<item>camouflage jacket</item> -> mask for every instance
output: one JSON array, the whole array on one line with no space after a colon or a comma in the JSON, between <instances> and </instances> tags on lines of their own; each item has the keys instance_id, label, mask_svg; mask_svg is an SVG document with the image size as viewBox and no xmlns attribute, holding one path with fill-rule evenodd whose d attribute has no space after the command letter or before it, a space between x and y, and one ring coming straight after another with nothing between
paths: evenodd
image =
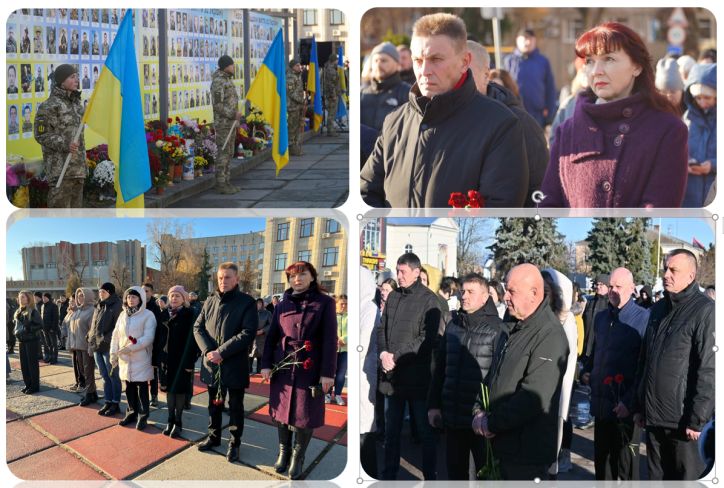
<instances>
[{"instance_id":1,"label":"camouflage jacket","mask_svg":"<svg viewBox=\"0 0 724 488\"><path fill-rule=\"evenodd\" d=\"M238 109L239 97L237 90L234 84L232 75L221 70L217 69L212 76L211 91L213 106L214 121L216 125L231 124L235 121Z\"/></svg>"},{"instance_id":2,"label":"camouflage jacket","mask_svg":"<svg viewBox=\"0 0 724 488\"><path fill-rule=\"evenodd\" d=\"M338 97L341 91L336 63L328 62L324 66L322 75L323 77L323 96L326 98L334 99Z\"/></svg>"},{"instance_id":3,"label":"camouflage jacket","mask_svg":"<svg viewBox=\"0 0 724 488\"><path fill-rule=\"evenodd\" d=\"M39 105L37 111L34 122L34 137L42 148L46 177L50 183L56 182L60 175L74 135L81 122L84 111L81 101L80 91L71 92L56 86L52 90L47 100ZM71 158L64 178L86 178L87 172L83 131L79 139L79 149Z\"/></svg>"},{"instance_id":4,"label":"camouflage jacket","mask_svg":"<svg viewBox=\"0 0 724 488\"><path fill-rule=\"evenodd\" d=\"M289 67L286 72L287 92L287 109L290 110L304 106L304 89L301 74L297 74Z\"/></svg>"}]
</instances>

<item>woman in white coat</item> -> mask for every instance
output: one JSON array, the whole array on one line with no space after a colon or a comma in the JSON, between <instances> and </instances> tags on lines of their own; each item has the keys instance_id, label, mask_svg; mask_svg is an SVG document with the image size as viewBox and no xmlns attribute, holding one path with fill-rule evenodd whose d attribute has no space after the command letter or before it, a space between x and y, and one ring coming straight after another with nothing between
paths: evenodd
<instances>
[{"instance_id":1,"label":"woman in white coat","mask_svg":"<svg viewBox=\"0 0 724 488\"><path fill-rule=\"evenodd\" d=\"M149 413L149 395L148 382L153 379L152 350L155 335L156 321L154 314L146 308L146 302L145 293L141 287L133 286L124 293L122 310L113 333L110 350L111 361L112 367L118 367L120 379L125 382L128 407L124 418L118 424L123 426L135 422L137 430L142 430L146 427Z\"/></svg>"},{"instance_id":2,"label":"woman in white coat","mask_svg":"<svg viewBox=\"0 0 724 488\"><path fill-rule=\"evenodd\" d=\"M558 294L560 301L559 310L555 310L564 329L569 349L566 371L563 377L559 405L557 446L559 454L557 461L552 464L549 470L550 477L557 477L559 471L563 472L571 470L570 459L570 440L568 440L567 445L562 448L564 425L567 421L572 390L576 367L577 353L577 327L574 314L570 311L573 301L573 284L565 275L554 269L549 268L542 271L544 280L554 288L553 292ZM572 428L569 423L568 429Z\"/></svg>"}]
</instances>

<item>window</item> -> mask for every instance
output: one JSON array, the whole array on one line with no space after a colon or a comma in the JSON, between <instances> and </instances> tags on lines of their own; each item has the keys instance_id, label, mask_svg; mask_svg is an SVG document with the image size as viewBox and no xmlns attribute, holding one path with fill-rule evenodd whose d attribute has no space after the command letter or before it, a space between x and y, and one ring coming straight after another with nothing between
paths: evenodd
<instances>
[{"instance_id":1,"label":"window","mask_svg":"<svg viewBox=\"0 0 724 488\"><path fill-rule=\"evenodd\" d=\"M273 285L272 294L274 294L274 295L283 293L285 290L285 284L283 283L274 283Z\"/></svg>"},{"instance_id":2,"label":"window","mask_svg":"<svg viewBox=\"0 0 724 488\"><path fill-rule=\"evenodd\" d=\"M333 9L329 11L329 21L330 25L340 25L345 23L344 14L342 11L334 9Z\"/></svg>"},{"instance_id":3,"label":"window","mask_svg":"<svg viewBox=\"0 0 724 488\"><path fill-rule=\"evenodd\" d=\"M303 25L317 25L317 11L314 9L304 9L303 14Z\"/></svg>"},{"instance_id":4,"label":"window","mask_svg":"<svg viewBox=\"0 0 724 488\"><path fill-rule=\"evenodd\" d=\"M286 262L287 254L285 253L280 253L275 255L275 271L281 271L285 270L286 266Z\"/></svg>"},{"instance_id":5,"label":"window","mask_svg":"<svg viewBox=\"0 0 724 488\"><path fill-rule=\"evenodd\" d=\"M336 281L334 280L322 280L321 283L322 287L326 289L330 294L334 294L336 285Z\"/></svg>"},{"instance_id":6,"label":"window","mask_svg":"<svg viewBox=\"0 0 724 488\"><path fill-rule=\"evenodd\" d=\"M235 253L237 252L237 246L235 245L233 246L232 247L232 252Z\"/></svg>"},{"instance_id":7,"label":"window","mask_svg":"<svg viewBox=\"0 0 724 488\"><path fill-rule=\"evenodd\" d=\"M303 261L310 262L311 260L311 251L309 250L300 250L298 253L298 261Z\"/></svg>"},{"instance_id":8,"label":"window","mask_svg":"<svg viewBox=\"0 0 724 488\"><path fill-rule=\"evenodd\" d=\"M218 247L216 246L214 247L213 248L213 252L218 252Z\"/></svg>"},{"instance_id":9,"label":"window","mask_svg":"<svg viewBox=\"0 0 724 488\"><path fill-rule=\"evenodd\" d=\"M277 226L277 236L276 240L281 241L288 240L289 230L289 226L290 226L289 222L282 222L284 223L279 223Z\"/></svg>"},{"instance_id":10,"label":"window","mask_svg":"<svg viewBox=\"0 0 724 488\"><path fill-rule=\"evenodd\" d=\"M340 232L341 228L340 223L333 219L327 219L325 225L325 232L331 234Z\"/></svg>"},{"instance_id":11,"label":"window","mask_svg":"<svg viewBox=\"0 0 724 488\"><path fill-rule=\"evenodd\" d=\"M300 231L299 238L303 238L312 236L314 228L314 221L313 217L308 219L301 219Z\"/></svg>"},{"instance_id":12,"label":"window","mask_svg":"<svg viewBox=\"0 0 724 488\"><path fill-rule=\"evenodd\" d=\"M330 266L334 266L337 264L338 256L338 247L332 247L330 248L325 248L323 255L323 266L327 267Z\"/></svg>"},{"instance_id":13,"label":"window","mask_svg":"<svg viewBox=\"0 0 724 488\"><path fill-rule=\"evenodd\" d=\"M578 18L574 19L570 19L566 22L564 22L562 41L566 43L573 44L584 31L584 24L582 19Z\"/></svg>"},{"instance_id":14,"label":"window","mask_svg":"<svg viewBox=\"0 0 724 488\"><path fill-rule=\"evenodd\" d=\"M223 252L226 252L224 253L228 252L228 246L225 245L223 248Z\"/></svg>"},{"instance_id":15,"label":"window","mask_svg":"<svg viewBox=\"0 0 724 488\"><path fill-rule=\"evenodd\" d=\"M413 246L410 244L406 244L405 247L405 253L412 253L413 251Z\"/></svg>"},{"instance_id":16,"label":"window","mask_svg":"<svg viewBox=\"0 0 724 488\"><path fill-rule=\"evenodd\" d=\"M698 18L699 30L699 37L703 39L709 39L713 37L712 34L715 30L712 25L711 19L707 18Z\"/></svg>"},{"instance_id":17,"label":"window","mask_svg":"<svg viewBox=\"0 0 724 488\"><path fill-rule=\"evenodd\" d=\"M365 227L363 233L363 245L365 249L369 249L371 251L378 251L380 248L380 226L378 220L373 220L368 223Z\"/></svg>"}]
</instances>

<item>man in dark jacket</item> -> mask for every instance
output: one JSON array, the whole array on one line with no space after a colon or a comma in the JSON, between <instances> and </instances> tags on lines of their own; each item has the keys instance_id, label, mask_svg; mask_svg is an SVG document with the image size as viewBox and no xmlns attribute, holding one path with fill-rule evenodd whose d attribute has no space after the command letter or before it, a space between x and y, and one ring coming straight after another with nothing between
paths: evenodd
<instances>
[{"instance_id":1,"label":"man in dark jacket","mask_svg":"<svg viewBox=\"0 0 724 488\"><path fill-rule=\"evenodd\" d=\"M94 356L97 367L103 379L104 399L104 406L98 411L98 415L112 416L119 412L119 406L121 399L122 387L118 368L112 368L110 357L110 345L114 329L122 309L121 299L116 295L115 287L112 283L108 282L102 285L98 292L99 300L95 307L91 324L87 337L90 350ZM86 397L80 406L90 404L90 398Z\"/></svg>"},{"instance_id":2,"label":"man in dark jacket","mask_svg":"<svg viewBox=\"0 0 724 488\"><path fill-rule=\"evenodd\" d=\"M38 316L42 318L43 294L39 291L34 293L33 297L34 301L34 307L38 313ZM38 360L43 360L44 358L43 352L46 348L45 341L45 337L43 331L41 330L39 335L39 339Z\"/></svg>"},{"instance_id":3,"label":"man in dark jacket","mask_svg":"<svg viewBox=\"0 0 724 488\"><path fill-rule=\"evenodd\" d=\"M608 306L609 280L609 275L601 273L596 276L594 284L594 289L596 290L595 297L587 302L583 313L584 335L584 340L583 351L580 359L585 365L588 361L588 357L593 353L594 341L594 325L595 317L598 313L606 310Z\"/></svg>"},{"instance_id":4,"label":"man in dark jacket","mask_svg":"<svg viewBox=\"0 0 724 488\"><path fill-rule=\"evenodd\" d=\"M469 480L469 457L472 452L476 473L485 465L484 439L471 431L472 412L475 401L494 361L494 350L502 330L502 322L498 316L497 309L488 291L488 282L479 274L470 274L463 279L462 290L462 311L456 313L447 325L433 359L432 382L428 397L428 419L432 427L444 427L446 435L446 452L448 480Z\"/></svg>"},{"instance_id":5,"label":"man in dark jacket","mask_svg":"<svg viewBox=\"0 0 724 488\"><path fill-rule=\"evenodd\" d=\"M421 17L414 25L411 45L417 82L410 91L409 102L386 118L379 138L361 173L361 194L366 203L374 207L416 208L421 207L448 207L451 193L460 192L466 194L471 190L479 191L486 207L519 207L523 205L528 187L528 164L521 125L517 117L502 104L478 93L469 67L471 58L466 45L467 32L462 19L450 14L438 13Z\"/></svg>"},{"instance_id":6,"label":"man in dark jacket","mask_svg":"<svg viewBox=\"0 0 724 488\"><path fill-rule=\"evenodd\" d=\"M408 101L411 86L401 80L399 70L399 53L393 44L389 42L383 42L375 47L371 52L372 64L372 78L369 85L361 89L360 108L360 116L362 124L372 128L379 132L382 128L383 122L386 116Z\"/></svg>"},{"instance_id":7,"label":"man in dark jacket","mask_svg":"<svg viewBox=\"0 0 724 488\"><path fill-rule=\"evenodd\" d=\"M201 303L198 298L198 294L195 292L189 292L189 307L192 311L194 320L195 321L201 311Z\"/></svg>"},{"instance_id":8,"label":"man in dark jacket","mask_svg":"<svg viewBox=\"0 0 724 488\"><path fill-rule=\"evenodd\" d=\"M208 385L209 408L209 437L197 447L201 451L208 451L220 445L222 428L222 412L227 390L229 394L229 422L230 440L226 457L229 463L239 459L239 450L244 424L244 391L249 385L248 350L255 338L258 324L258 318L255 301L252 297L240 291L239 284L238 267L233 263L227 262L219 265L217 276L218 290L206 300L201 313L194 324L194 336L202 355L201 380Z\"/></svg>"},{"instance_id":9,"label":"man in dark jacket","mask_svg":"<svg viewBox=\"0 0 724 488\"><path fill-rule=\"evenodd\" d=\"M596 480L639 480L639 457L638 448L641 435L640 429L634 424L631 413L633 401L638 357L649 318L649 311L635 304L632 295L635 288L632 272L625 268L617 268L610 274L609 295L609 304L606 310L596 314L594 326L594 348L582 375L582 382L591 385L591 414L595 417L594 448L595 472Z\"/></svg>"},{"instance_id":10,"label":"man in dark jacket","mask_svg":"<svg viewBox=\"0 0 724 488\"><path fill-rule=\"evenodd\" d=\"M522 480L545 479L549 465L557 459L557 439L559 403L562 379L566 369L569 350L567 340L559 319L552 313L548 299L544 295L544 282L539 270L533 264L522 264L512 268L507 277L505 299L510 316L518 320L512 326L507 343L490 377L490 404L486 410L480 402L476 402L473 431L492 439L493 450L500 464L501 475L504 480Z\"/></svg>"},{"instance_id":11,"label":"man in dark jacket","mask_svg":"<svg viewBox=\"0 0 724 488\"><path fill-rule=\"evenodd\" d=\"M423 442L423 473L426 480L436 479L436 448L434 432L428 423L426 399L431 379L430 363L441 318L438 301L435 294L420 282L421 263L417 255L407 252L398 259L396 269L399 288L389 294L377 334L380 365L378 388L385 398L385 445L383 480L396 480L400 462L400 439L406 402L410 404L412 421L416 423L417 432Z\"/></svg>"},{"instance_id":12,"label":"man in dark jacket","mask_svg":"<svg viewBox=\"0 0 724 488\"><path fill-rule=\"evenodd\" d=\"M501 85L489 82L490 62L490 57L485 47L474 41L467 40L467 45L472 57L471 68L478 91L482 94L499 101L511 110L518 118L522 126L524 137L529 170L529 180L525 203L525 207L532 207L536 204L532 199L533 192L539 190L549 161L549 151L543 128L524 108L521 101L509 90Z\"/></svg>"},{"instance_id":13,"label":"man in dark jacket","mask_svg":"<svg viewBox=\"0 0 724 488\"><path fill-rule=\"evenodd\" d=\"M42 299L41 316L43 323L44 351L43 352L44 362L52 364L57 364L58 346L57 328L58 318L58 306L53 301L50 292L45 292Z\"/></svg>"},{"instance_id":14,"label":"man in dark jacket","mask_svg":"<svg viewBox=\"0 0 724 488\"><path fill-rule=\"evenodd\" d=\"M152 362L154 374L154 378L150 382L150 392L151 396L150 405L155 407L158 406L159 375L160 359L159 355L162 350L161 344L165 344L166 340L165 333L166 329L163 327L157 327L155 333L154 341L152 351ZM154 296L154 288L152 282L147 282L142 285L146 296L146 309L153 313L157 324L161 324L163 320L162 311L157 300ZM161 384L165 389L165 382Z\"/></svg>"},{"instance_id":15,"label":"man in dark jacket","mask_svg":"<svg viewBox=\"0 0 724 488\"><path fill-rule=\"evenodd\" d=\"M650 318L641 353L637 377L639 381L634 409L634 419L647 430L647 454L650 480L694 480L703 476L704 466L697 452L697 442L704 426L713 417L715 384L714 379L715 356L713 348L715 327L714 302L699 291L699 286L696 281L697 259L692 253L683 249L675 249L666 256L664 280L665 296L650 309Z\"/></svg>"},{"instance_id":16,"label":"man in dark jacket","mask_svg":"<svg viewBox=\"0 0 724 488\"><path fill-rule=\"evenodd\" d=\"M517 49L503 60L503 66L511 75L518 85L525 108L538 122L543 127L550 124L557 112L557 92L555 82L549 60L537 50L537 39L532 29L521 29L516 38Z\"/></svg>"}]
</instances>

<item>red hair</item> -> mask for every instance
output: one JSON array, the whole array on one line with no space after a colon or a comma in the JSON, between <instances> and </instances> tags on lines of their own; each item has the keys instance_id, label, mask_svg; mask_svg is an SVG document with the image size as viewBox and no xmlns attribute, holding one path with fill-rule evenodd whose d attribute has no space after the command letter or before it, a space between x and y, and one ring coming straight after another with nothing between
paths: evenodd
<instances>
[{"instance_id":1,"label":"red hair","mask_svg":"<svg viewBox=\"0 0 724 488\"><path fill-rule=\"evenodd\" d=\"M578 38L575 45L575 53L578 58L584 59L589 56L610 53L621 49L631 58L632 62L641 68L641 72L634 82L633 93L641 93L649 105L659 111L677 114L676 108L669 102L667 98L658 92L655 86L655 76L651 56L646 46L640 36L630 28L620 23L614 22L606 22L587 31Z\"/></svg>"},{"instance_id":2,"label":"red hair","mask_svg":"<svg viewBox=\"0 0 724 488\"><path fill-rule=\"evenodd\" d=\"M304 261L298 261L286 267L285 271L288 281L290 281L291 275L294 274L301 273L305 271L309 271L312 276L313 280L309 288L317 288L321 291L326 291L318 282L318 275L316 270L312 264L308 262Z\"/></svg>"}]
</instances>

